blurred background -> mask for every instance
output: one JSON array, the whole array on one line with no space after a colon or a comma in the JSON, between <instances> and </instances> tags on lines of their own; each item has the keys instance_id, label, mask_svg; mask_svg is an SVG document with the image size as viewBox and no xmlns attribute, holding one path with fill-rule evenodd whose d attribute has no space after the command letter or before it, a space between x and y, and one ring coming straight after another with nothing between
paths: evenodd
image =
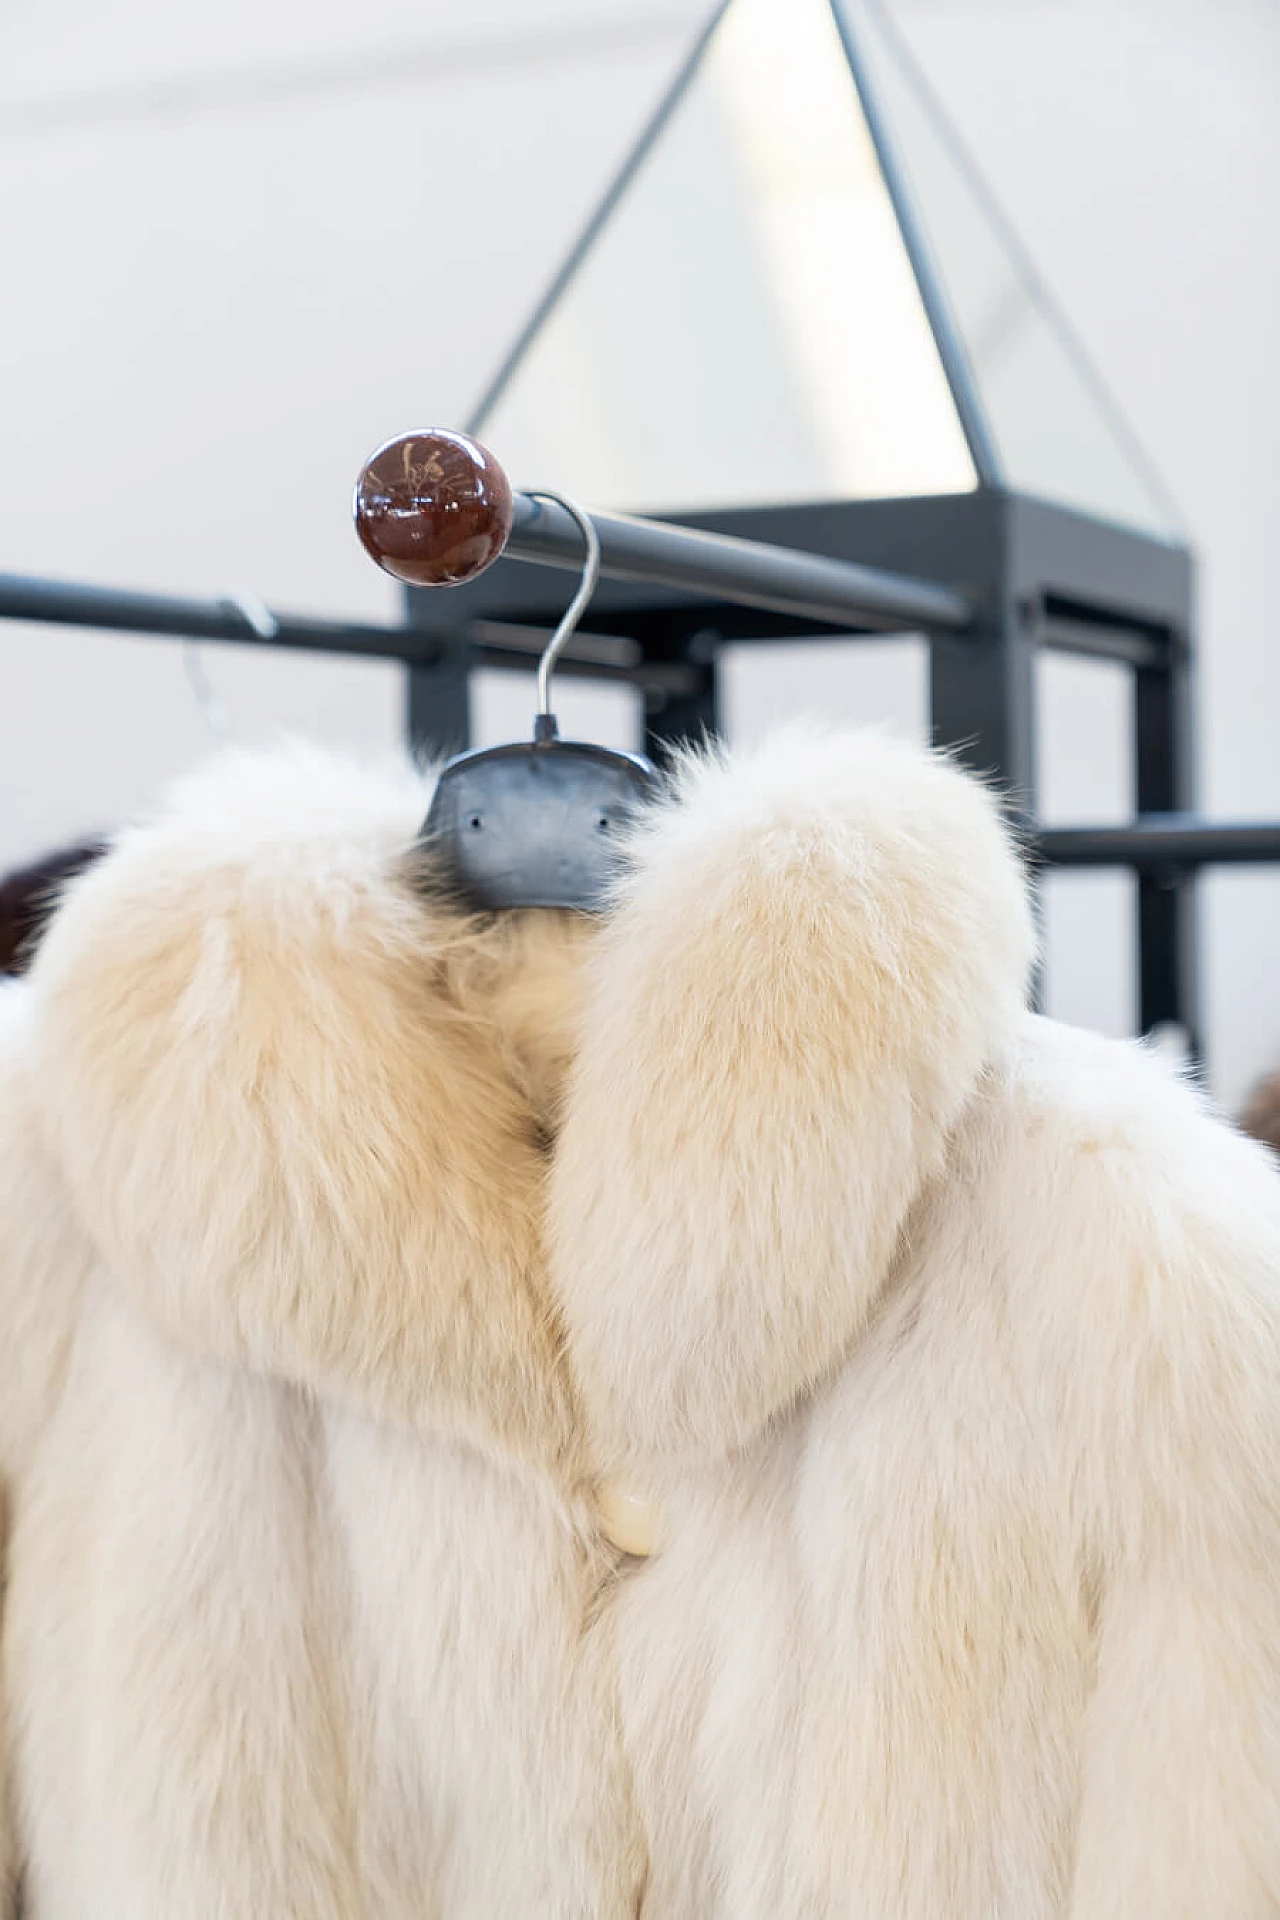
<instances>
[{"instance_id":1,"label":"blurred background","mask_svg":"<svg viewBox=\"0 0 1280 1920\"><path fill-rule=\"evenodd\" d=\"M0 570L207 596L243 591L288 611L395 620L398 590L365 559L349 528L350 486L373 445L412 426L464 425L706 21L708 0L268 0L220 0L195 8L142 0L0 0ZM1268 571L1280 509L1280 115L1280 9L1273 0L886 0L886 11L1158 477L1152 514L1193 544L1199 566L1198 804L1211 815L1280 819L1280 657ZM396 665L85 632L0 621L0 868L124 819L221 736L253 741L285 728L363 751L391 750L404 736L402 672ZM519 485L578 489L588 505L678 510L723 495L743 456L697 412L724 347L690 313L685 329L636 324L614 339L614 394L664 392L672 464L621 477L579 437L532 436L517 407L494 411L489 439ZM1280 1054L1280 871L1211 871L1201 883L1202 994L1210 1079L1228 1108ZM924 734L926 679L922 647L862 642L745 650L726 664L725 721L732 740L804 711ZM1046 823L1120 821L1131 811L1125 676L1103 663L1050 657L1040 665L1041 813ZM1133 887L1128 875L1059 874L1047 884L1049 1010L1111 1033L1134 1029ZM963 459L927 410L928 379L878 378L877 332L864 324L843 358L816 336L806 363L820 418L840 419L840 366L853 366L882 409L883 491L911 490L917 467ZM691 133L649 181L642 217L716 226L714 190ZM572 685L560 699L565 727L632 744L637 722L627 694ZM509 676L483 675L475 707L482 740L527 731L530 690ZM561 381L593 378L593 351L567 327L555 341ZM757 0L780 27L774 73L783 94L794 0ZM744 358L739 383L765 377ZM533 448L554 470L521 464Z\"/></svg>"}]
</instances>

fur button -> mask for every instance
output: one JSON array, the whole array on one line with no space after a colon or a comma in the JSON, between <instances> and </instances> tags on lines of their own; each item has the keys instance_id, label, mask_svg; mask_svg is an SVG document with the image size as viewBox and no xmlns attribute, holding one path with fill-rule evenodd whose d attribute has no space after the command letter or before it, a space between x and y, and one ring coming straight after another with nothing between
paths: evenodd
<instances>
[{"instance_id":1,"label":"fur button","mask_svg":"<svg viewBox=\"0 0 1280 1920\"><path fill-rule=\"evenodd\" d=\"M656 1502L612 1482L606 1482L597 1491L597 1510L601 1529L613 1546L623 1553L642 1558L651 1557L659 1542L659 1511Z\"/></svg>"}]
</instances>

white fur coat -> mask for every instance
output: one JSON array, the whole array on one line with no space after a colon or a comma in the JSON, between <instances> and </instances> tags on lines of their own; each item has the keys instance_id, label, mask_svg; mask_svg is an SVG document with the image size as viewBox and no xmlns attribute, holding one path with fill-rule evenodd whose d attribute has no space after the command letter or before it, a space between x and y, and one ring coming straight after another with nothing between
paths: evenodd
<instances>
[{"instance_id":1,"label":"white fur coat","mask_svg":"<svg viewBox=\"0 0 1280 1920\"><path fill-rule=\"evenodd\" d=\"M1020 877L986 795L948 765L871 739L789 740L751 756L693 762L635 839L629 876L599 927L542 914L471 924L433 897L410 847L426 801L415 777L365 775L305 754L224 763L76 883L26 983L0 994L0 1469L7 1512L2 1719L8 1851L32 1920L495 1920L644 1914L648 1920L1255 1920L1280 1913L1280 1182L1268 1161L1143 1053L1056 1028L1021 1010L1031 940ZM630 1496L654 1529L652 1557L621 1557L599 1523Z\"/></svg>"}]
</instances>

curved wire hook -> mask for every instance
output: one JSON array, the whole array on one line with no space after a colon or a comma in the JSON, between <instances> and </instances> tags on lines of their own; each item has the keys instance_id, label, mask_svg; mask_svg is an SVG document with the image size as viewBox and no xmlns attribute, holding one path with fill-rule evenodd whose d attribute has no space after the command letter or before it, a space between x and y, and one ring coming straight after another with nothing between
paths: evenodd
<instances>
[{"instance_id":1,"label":"curved wire hook","mask_svg":"<svg viewBox=\"0 0 1280 1920\"><path fill-rule=\"evenodd\" d=\"M601 565L601 553L599 537L589 516L572 499L553 491L536 489L529 497L559 505L573 518L583 535L585 549L582 575L576 592L540 658L537 673L537 691L538 703L535 739L554 737L556 726L550 703L550 687L552 672L568 641L577 628L598 584Z\"/></svg>"},{"instance_id":2,"label":"curved wire hook","mask_svg":"<svg viewBox=\"0 0 1280 1920\"><path fill-rule=\"evenodd\" d=\"M220 738L229 738L233 731L230 713L212 685L206 670L204 653L199 641L189 639L184 642L182 656L187 679L203 718L211 733ZM279 620L255 593L247 589L237 589L221 594L219 603L240 615L251 632L264 642L274 640L279 630Z\"/></svg>"}]
</instances>

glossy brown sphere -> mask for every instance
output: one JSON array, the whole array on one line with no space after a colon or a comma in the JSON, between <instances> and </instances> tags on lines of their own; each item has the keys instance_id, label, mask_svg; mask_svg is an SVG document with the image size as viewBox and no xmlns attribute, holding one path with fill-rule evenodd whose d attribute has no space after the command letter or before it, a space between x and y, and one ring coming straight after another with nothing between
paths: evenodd
<instances>
[{"instance_id":1,"label":"glossy brown sphere","mask_svg":"<svg viewBox=\"0 0 1280 1920\"><path fill-rule=\"evenodd\" d=\"M353 509L357 531L366 550L381 568L407 584L424 587L451 586L476 577L499 557L510 533L513 509L512 491L505 472L488 449L461 433L433 429L400 437L381 446L365 465L356 486Z\"/></svg>"}]
</instances>

